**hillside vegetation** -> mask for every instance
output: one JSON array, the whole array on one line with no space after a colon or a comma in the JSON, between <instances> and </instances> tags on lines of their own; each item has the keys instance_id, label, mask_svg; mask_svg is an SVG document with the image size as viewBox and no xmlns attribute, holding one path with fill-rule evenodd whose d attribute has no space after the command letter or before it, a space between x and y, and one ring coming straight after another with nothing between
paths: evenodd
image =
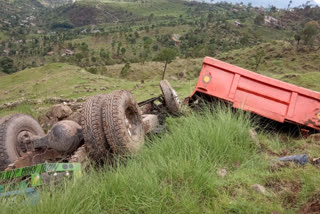
<instances>
[{"instance_id":1,"label":"hillside vegetation","mask_svg":"<svg viewBox=\"0 0 320 214\"><path fill-rule=\"evenodd\" d=\"M320 8L296 8L292 11L273 9L269 11L243 5L234 5L224 2L213 4L198 3L179 0L143 1L97 1L81 1L52 8L47 7L35 0L22 1L18 0L8 2L1 0L3 13L0 18L0 54L4 59L9 58L14 61L5 72L10 73L32 67L36 67L47 63L60 62L80 66L88 71L93 72L102 66L115 64L154 61L159 53L165 48L175 49L181 58L197 58L207 56L215 56L223 52L255 46L260 43L281 40L293 41L300 36L301 43L313 45L320 39L316 36L304 37L304 30L305 24L311 21L319 21ZM264 16L272 16L279 20L278 24L264 25ZM236 26L237 21L242 25Z\"/></svg>"}]
</instances>

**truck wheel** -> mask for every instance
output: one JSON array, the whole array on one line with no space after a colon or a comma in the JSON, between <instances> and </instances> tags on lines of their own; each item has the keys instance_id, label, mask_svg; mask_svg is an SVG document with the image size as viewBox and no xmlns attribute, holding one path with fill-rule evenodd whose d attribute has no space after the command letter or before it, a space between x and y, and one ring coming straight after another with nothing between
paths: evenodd
<instances>
[{"instance_id":1,"label":"truck wheel","mask_svg":"<svg viewBox=\"0 0 320 214\"><path fill-rule=\"evenodd\" d=\"M127 91L123 90L119 90L111 93L109 98L104 100L104 104L102 112L103 118L104 132L108 142L114 154L120 155L124 155L137 152L141 147L144 143L144 128L140 111L138 106L131 93Z\"/></svg>"},{"instance_id":2,"label":"truck wheel","mask_svg":"<svg viewBox=\"0 0 320 214\"><path fill-rule=\"evenodd\" d=\"M175 90L171 87L170 83L166 80L162 80L160 83L160 85L167 109L168 109L169 113L176 115L178 115L180 112L180 102L177 94Z\"/></svg>"},{"instance_id":3,"label":"truck wheel","mask_svg":"<svg viewBox=\"0 0 320 214\"><path fill-rule=\"evenodd\" d=\"M39 123L35 119L28 115L22 114L16 114L1 118L0 123L0 170L4 170L9 164L13 162L31 149L26 145L28 144L23 143L23 140L26 140L32 136L44 136L45 134Z\"/></svg>"},{"instance_id":4,"label":"truck wheel","mask_svg":"<svg viewBox=\"0 0 320 214\"><path fill-rule=\"evenodd\" d=\"M102 116L102 105L104 100L106 99L108 95L97 95L92 97L91 97L83 104L81 112L82 113L81 122L82 129L84 140L87 145L87 149L90 156L95 159L108 159L110 156L110 149L103 131Z\"/></svg>"}]
</instances>

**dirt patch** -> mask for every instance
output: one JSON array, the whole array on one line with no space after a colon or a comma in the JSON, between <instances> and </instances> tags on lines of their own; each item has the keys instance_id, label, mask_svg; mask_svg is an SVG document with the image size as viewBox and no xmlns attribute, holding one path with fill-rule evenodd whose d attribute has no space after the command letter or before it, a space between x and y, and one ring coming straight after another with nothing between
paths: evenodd
<instances>
[{"instance_id":1,"label":"dirt patch","mask_svg":"<svg viewBox=\"0 0 320 214\"><path fill-rule=\"evenodd\" d=\"M266 144L268 143L266 142L261 142L260 144L260 148L261 152L267 153L269 155L274 156L278 156L278 154L274 152L270 149L268 148Z\"/></svg>"},{"instance_id":2,"label":"dirt patch","mask_svg":"<svg viewBox=\"0 0 320 214\"><path fill-rule=\"evenodd\" d=\"M319 214L320 212L320 195L316 195L310 200L300 209L299 214Z\"/></svg>"},{"instance_id":3,"label":"dirt patch","mask_svg":"<svg viewBox=\"0 0 320 214\"><path fill-rule=\"evenodd\" d=\"M288 162L290 161L285 162L277 161L278 162L274 162L269 168L269 171L272 172L281 171L282 168L288 168L295 169L301 167L301 166L293 162Z\"/></svg>"},{"instance_id":4,"label":"dirt patch","mask_svg":"<svg viewBox=\"0 0 320 214\"><path fill-rule=\"evenodd\" d=\"M271 178L273 179L269 179L266 183L265 186L270 189L274 192L278 194L282 199L282 204L286 207L290 208L294 208L297 204L298 200L298 195L302 188L302 186L300 182L295 180L281 180L277 178L277 179Z\"/></svg>"},{"instance_id":5,"label":"dirt patch","mask_svg":"<svg viewBox=\"0 0 320 214\"><path fill-rule=\"evenodd\" d=\"M275 192L278 193L282 191L289 191L295 193L296 193L300 192L301 188L301 184L299 181L289 180L283 180L272 178L273 179L269 179L266 183L265 186L271 189Z\"/></svg>"}]
</instances>

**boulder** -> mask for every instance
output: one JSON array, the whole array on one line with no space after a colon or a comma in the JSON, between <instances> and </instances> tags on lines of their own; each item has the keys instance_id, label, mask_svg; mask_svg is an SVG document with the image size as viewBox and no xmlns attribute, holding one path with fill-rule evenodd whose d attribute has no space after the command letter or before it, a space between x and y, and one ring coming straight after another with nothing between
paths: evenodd
<instances>
[{"instance_id":1,"label":"boulder","mask_svg":"<svg viewBox=\"0 0 320 214\"><path fill-rule=\"evenodd\" d=\"M54 105L51 109L46 115L48 118L53 119L58 119L59 121L64 119L71 115L72 113L72 111L70 107L66 105L62 104L56 104L58 105Z\"/></svg>"}]
</instances>

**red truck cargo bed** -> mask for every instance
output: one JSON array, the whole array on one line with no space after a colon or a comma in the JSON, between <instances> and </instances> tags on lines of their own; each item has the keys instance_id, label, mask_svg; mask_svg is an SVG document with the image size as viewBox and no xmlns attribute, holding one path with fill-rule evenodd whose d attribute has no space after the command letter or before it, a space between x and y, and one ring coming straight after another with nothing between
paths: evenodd
<instances>
[{"instance_id":1,"label":"red truck cargo bed","mask_svg":"<svg viewBox=\"0 0 320 214\"><path fill-rule=\"evenodd\" d=\"M261 75L244 69L206 56L204 60L198 82L194 91L190 98L194 95L200 93L222 99L233 103L233 107L249 111L273 120L280 122L291 122L307 126L320 131L320 93Z\"/></svg>"}]
</instances>

